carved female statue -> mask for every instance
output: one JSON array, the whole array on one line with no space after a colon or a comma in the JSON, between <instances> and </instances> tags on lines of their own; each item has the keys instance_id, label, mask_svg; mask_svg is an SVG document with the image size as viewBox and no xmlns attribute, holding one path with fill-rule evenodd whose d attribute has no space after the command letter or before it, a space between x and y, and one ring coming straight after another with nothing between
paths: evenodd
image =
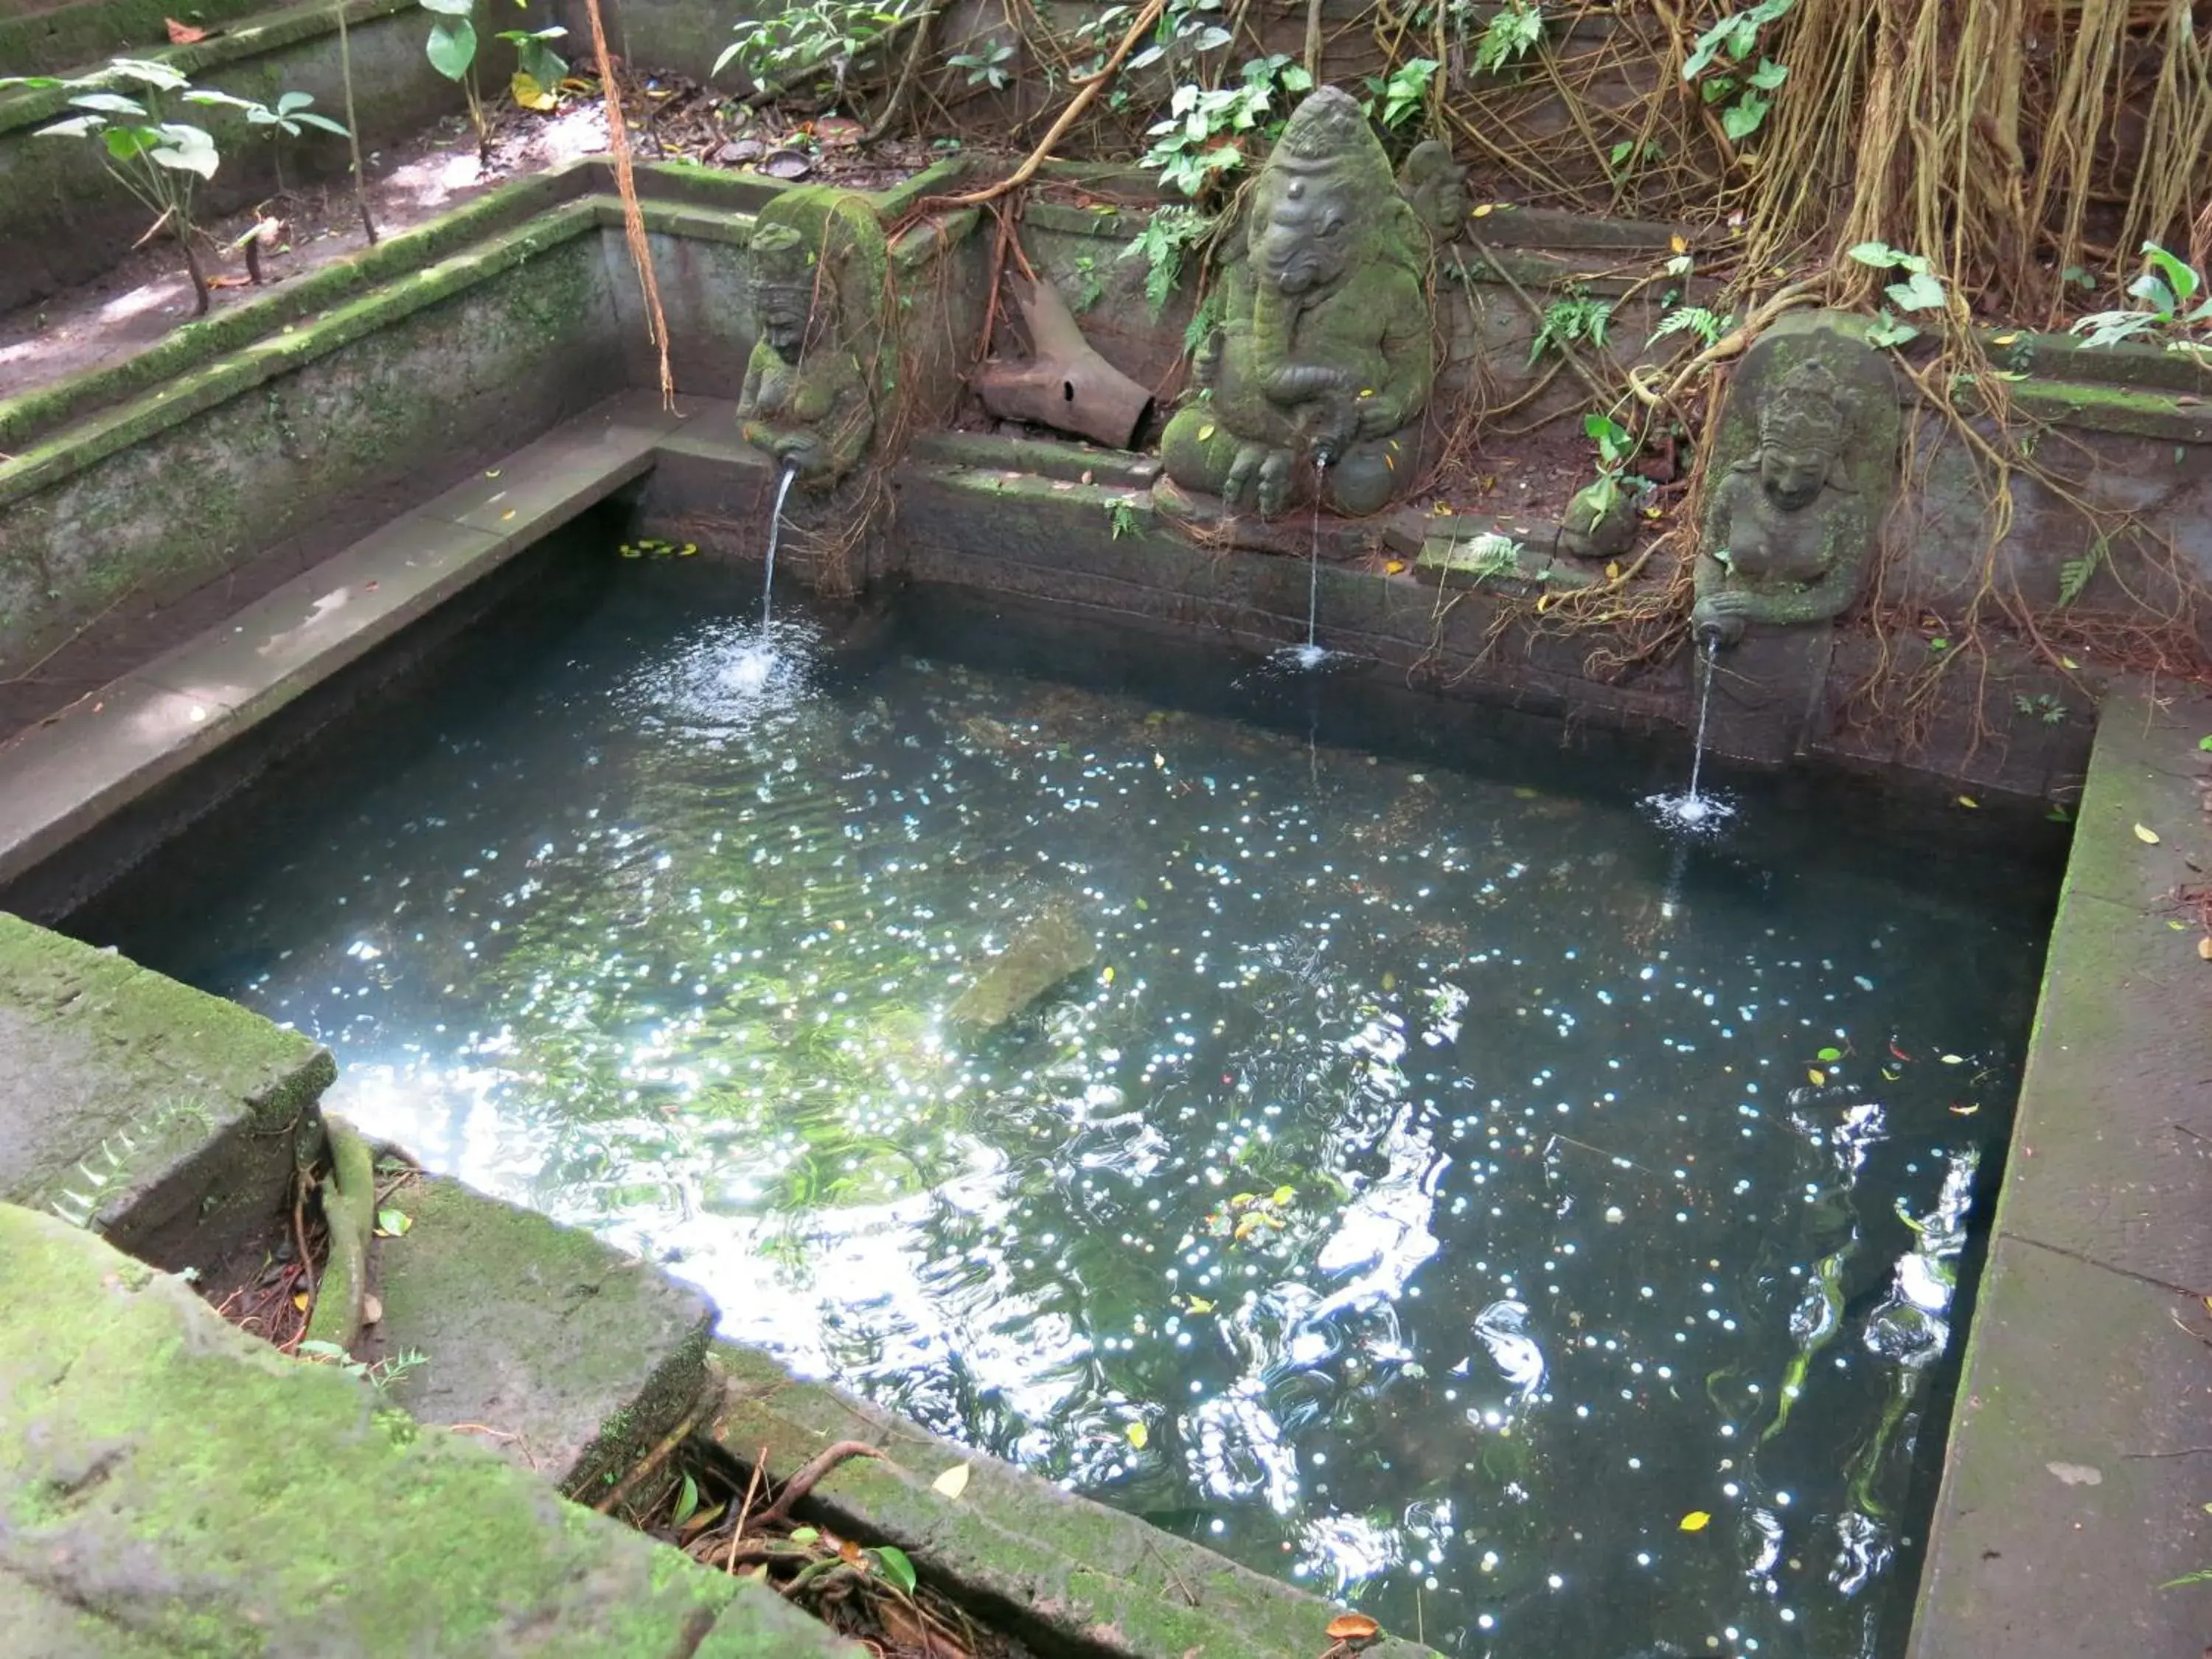
<instances>
[{"instance_id":1,"label":"carved female statue","mask_svg":"<svg viewBox=\"0 0 2212 1659\"><path fill-rule=\"evenodd\" d=\"M787 192L762 211L750 244L752 302L758 330L738 408L743 437L779 462L795 466L801 480L816 489L833 486L867 452L876 424L874 359L881 355L882 334L874 313L881 301L883 231L866 205L834 191L801 189Z\"/></svg>"},{"instance_id":2,"label":"carved female statue","mask_svg":"<svg viewBox=\"0 0 2212 1659\"><path fill-rule=\"evenodd\" d=\"M1820 357L1808 356L1780 376L1759 406L1757 449L1727 470L1716 492L1696 567L1693 623L1699 638L1733 646L1750 623L1799 624L1830 620L1847 607L1855 596L1875 540L1868 507L1844 465L1858 410L1853 393Z\"/></svg>"}]
</instances>

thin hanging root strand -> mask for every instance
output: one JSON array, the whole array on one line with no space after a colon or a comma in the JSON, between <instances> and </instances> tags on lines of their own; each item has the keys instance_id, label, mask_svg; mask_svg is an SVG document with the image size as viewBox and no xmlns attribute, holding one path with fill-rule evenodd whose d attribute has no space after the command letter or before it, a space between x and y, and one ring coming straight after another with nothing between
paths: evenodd
<instances>
[{"instance_id":1,"label":"thin hanging root strand","mask_svg":"<svg viewBox=\"0 0 2212 1659\"><path fill-rule=\"evenodd\" d=\"M667 327L640 201L636 193L625 121L599 0L586 0L597 67L601 83L618 193L623 204L625 241L640 278L645 304L648 337L657 351L659 385L664 409L673 411L675 388L670 359Z\"/></svg>"}]
</instances>

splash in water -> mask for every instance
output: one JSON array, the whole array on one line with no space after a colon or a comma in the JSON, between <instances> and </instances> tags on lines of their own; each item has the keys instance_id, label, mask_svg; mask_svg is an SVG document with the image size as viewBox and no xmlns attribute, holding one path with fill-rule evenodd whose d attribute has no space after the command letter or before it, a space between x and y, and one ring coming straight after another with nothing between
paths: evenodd
<instances>
[{"instance_id":1,"label":"splash in water","mask_svg":"<svg viewBox=\"0 0 2212 1659\"><path fill-rule=\"evenodd\" d=\"M1661 793L1647 798L1644 805L1665 826L1689 834L1712 834L1735 814L1734 804L1722 795L1705 793L1701 789L1702 758L1705 747L1717 643L1710 637L1704 641L1704 683L1700 698L1692 773L1687 789L1679 793Z\"/></svg>"}]
</instances>

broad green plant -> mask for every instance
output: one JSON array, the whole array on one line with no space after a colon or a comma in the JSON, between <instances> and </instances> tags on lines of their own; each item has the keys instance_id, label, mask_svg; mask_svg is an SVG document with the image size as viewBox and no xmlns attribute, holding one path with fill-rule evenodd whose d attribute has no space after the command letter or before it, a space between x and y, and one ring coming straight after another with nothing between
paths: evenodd
<instances>
[{"instance_id":1,"label":"broad green plant","mask_svg":"<svg viewBox=\"0 0 2212 1659\"><path fill-rule=\"evenodd\" d=\"M1578 292L1553 302L1545 309L1538 331L1533 342L1528 362L1533 366L1548 348L1565 356L1571 346L1584 342L1601 349L1606 343L1613 311L1612 304Z\"/></svg>"},{"instance_id":2,"label":"broad green plant","mask_svg":"<svg viewBox=\"0 0 2212 1659\"><path fill-rule=\"evenodd\" d=\"M2202 275L2192 266L2154 241L2146 241L2142 247L2143 268L2125 292L2143 303L2140 307L2094 313L2077 320L2071 328L2090 347L2111 347L2142 336L2161 337L2176 329L2212 322L2212 299L2197 300L2205 285ZM2202 342L2167 339L2166 349L2203 356L2206 349Z\"/></svg>"},{"instance_id":3,"label":"broad green plant","mask_svg":"<svg viewBox=\"0 0 2212 1659\"><path fill-rule=\"evenodd\" d=\"M1419 114L1425 106L1439 66L1438 60L1416 57L1394 67L1387 76L1370 76L1365 82L1370 95L1365 105L1366 112L1387 129L1395 131Z\"/></svg>"},{"instance_id":4,"label":"broad green plant","mask_svg":"<svg viewBox=\"0 0 2212 1659\"><path fill-rule=\"evenodd\" d=\"M1211 89L1188 81L1176 86L1170 98L1168 117L1147 130L1152 143L1141 159L1143 165L1158 169L1161 184L1194 199L1203 196L1219 179L1242 168L1247 161L1242 136L1261 128L1285 101L1312 88L1312 76L1285 54L1275 54L1246 62L1235 85Z\"/></svg>"},{"instance_id":5,"label":"broad green plant","mask_svg":"<svg viewBox=\"0 0 2212 1659\"><path fill-rule=\"evenodd\" d=\"M425 47L427 58L437 72L462 87L471 124L476 136L480 164L489 165L490 142L489 119L476 75L480 46L474 22L475 0L417 0L422 8L434 16ZM519 28L498 31L495 37L515 47L520 73L528 76L539 94L548 94L568 71L566 61L554 50L551 43L566 36L565 27L556 25L533 30Z\"/></svg>"},{"instance_id":6,"label":"broad green plant","mask_svg":"<svg viewBox=\"0 0 2212 1659\"><path fill-rule=\"evenodd\" d=\"M1759 131L1771 106L1771 95L1782 87L1789 73L1787 66L1759 52L1763 29L1790 11L1796 0L1759 0L1759 3L1726 15L1699 35L1682 68L1683 81L1697 84L1700 96L1707 105L1719 106L1719 123L1730 143L1741 143Z\"/></svg>"},{"instance_id":7,"label":"broad green plant","mask_svg":"<svg viewBox=\"0 0 2212 1659\"><path fill-rule=\"evenodd\" d=\"M1620 500L1639 500L1652 488L1649 480L1629 473L1627 468L1641 447L1640 441L1630 429L1603 413L1593 412L1584 415L1583 429L1598 449L1598 477L1591 493L1592 507L1600 517L1609 515Z\"/></svg>"},{"instance_id":8,"label":"broad green plant","mask_svg":"<svg viewBox=\"0 0 2212 1659\"><path fill-rule=\"evenodd\" d=\"M1870 268L1899 274L1899 279L1886 285L1884 294L1898 313L1910 313L1943 310L1948 304L1948 291L1925 258L1876 240L1858 243L1845 252L1850 259ZM1881 349L1901 345L1917 337L1921 330L1884 306L1866 334L1869 343Z\"/></svg>"},{"instance_id":9,"label":"broad green plant","mask_svg":"<svg viewBox=\"0 0 2212 1659\"><path fill-rule=\"evenodd\" d=\"M200 234L191 216L193 190L216 172L221 158L215 139L204 127L173 118L168 100L203 105L240 103L227 94L192 89L185 76L165 63L119 56L88 76L70 78L49 76L0 77L0 88L62 88L76 114L39 129L36 136L77 138L96 143L103 167L155 217L147 238L167 229L181 251L194 291L194 316L204 315L210 306L210 288L194 239Z\"/></svg>"},{"instance_id":10,"label":"broad green plant","mask_svg":"<svg viewBox=\"0 0 2212 1659\"><path fill-rule=\"evenodd\" d=\"M1541 0L1505 0L1488 21L1476 42L1473 60L1476 71L1498 74L1533 51L1542 41L1545 21Z\"/></svg>"},{"instance_id":11,"label":"broad green plant","mask_svg":"<svg viewBox=\"0 0 2212 1659\"><path fill-rule=\"evenodd\" d=\"M935 0L800 0L781 7L747 9L764 15L744 17L735 26L733 40L719 55L709 73L713 79L734 62L757 88L788 88L807 77L827 70L841 99L851 70L893 30L915 21L931 9Z\"/></svg>"}]
</instances>

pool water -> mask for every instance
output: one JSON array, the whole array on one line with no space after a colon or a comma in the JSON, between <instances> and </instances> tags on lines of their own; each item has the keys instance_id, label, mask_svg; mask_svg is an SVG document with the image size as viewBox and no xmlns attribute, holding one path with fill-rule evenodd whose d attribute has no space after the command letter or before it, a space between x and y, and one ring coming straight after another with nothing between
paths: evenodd
<instances>
[{"instance_id":1,"label":"pool water","mask_svg":"<svg viewBox=\"0 0 2212 1659\"><path fill-rule=\"evenodd\" d=\"M744 573L626 563L562 629L480 645L437 694L367 713L74 919L75 931L317 1035L340 1060L334 1105L442 1169L665 1260L719 1300L724 1329L963 1439L1365 1610L1451 1654L1844 1656L1900 1650L1958 1332L1957 1292L2000 1161L2048 918L2048 866L1978 842L1890 845L1854 817L1743 787L1727 834L1692 846L1660 833L1638 799L1687 756L1592 777L1492 749L1478 773L1444 764L1449 727L1330 676L918 613L895 647L860 648L802 617L763 648ZM1097 941L1096 960L994 1030L947 1017L981 963L1042 915L1073 915ZM1008 667L1042 659L1144 688L1056 684Z\"/></svg>"}]
</instances>

